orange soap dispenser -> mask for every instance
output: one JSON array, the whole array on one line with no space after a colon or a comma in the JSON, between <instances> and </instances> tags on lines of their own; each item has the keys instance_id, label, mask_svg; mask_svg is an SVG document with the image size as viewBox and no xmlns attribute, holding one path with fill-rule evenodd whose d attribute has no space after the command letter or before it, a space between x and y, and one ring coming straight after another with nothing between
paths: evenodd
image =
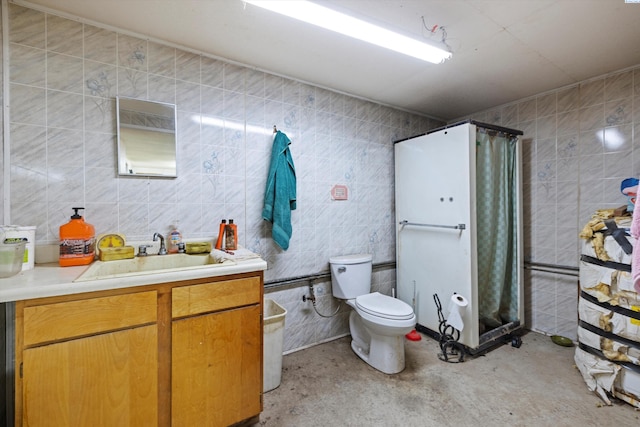
<instances>
[{"instance_id":1,"label":"orange soap dispenser","mask_svg":"<svg viewBox=\"0 0 640 427\"><path fill-rule=\"evenodd\" d=\"M89 264L94 261L95 253L95 230L94 226L85 222L82 216L77 213L84 207L73 207L74 215L72 215L70 221L59 228L60 244L59 262L60 266L76 266Z\"/></svg>"}]
</instances>

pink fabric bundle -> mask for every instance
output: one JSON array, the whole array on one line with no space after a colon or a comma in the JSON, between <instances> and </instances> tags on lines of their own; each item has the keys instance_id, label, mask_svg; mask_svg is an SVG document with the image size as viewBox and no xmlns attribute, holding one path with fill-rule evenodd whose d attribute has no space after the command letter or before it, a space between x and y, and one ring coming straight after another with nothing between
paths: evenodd
<instances>
[{"instance_id":1,"label":"pink fabric bundle","mask_svg":"<svg viewBox=\"0 0 640 427\"><path fill-rule=\"evenodd\" d=\"M640 242L640 211L634 209L630 231L631 236L636 239L636 243L632 255L632 276L636 292L640 293L640 244L637 242Z\"/></svg>"}]
</instances>

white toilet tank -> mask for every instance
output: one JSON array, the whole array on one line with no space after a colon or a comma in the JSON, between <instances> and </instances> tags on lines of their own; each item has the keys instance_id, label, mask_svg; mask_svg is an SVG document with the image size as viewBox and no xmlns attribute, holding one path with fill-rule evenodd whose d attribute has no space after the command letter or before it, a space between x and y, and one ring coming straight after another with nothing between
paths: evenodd
<instances>
[{"instance_id":1,"label":"white toilet tank","mask_svg":"<svg viewBox=\"0 0 640 427\"><path fill-rule=\"evenodd\" d=\"M332 278L332 292L334 297L341 299L353 299L359 296L370 293L371 287L372 261L372 255L368 254L357 254L353 255L339 256L329 258Z\"/></svg>"}]
</instances>

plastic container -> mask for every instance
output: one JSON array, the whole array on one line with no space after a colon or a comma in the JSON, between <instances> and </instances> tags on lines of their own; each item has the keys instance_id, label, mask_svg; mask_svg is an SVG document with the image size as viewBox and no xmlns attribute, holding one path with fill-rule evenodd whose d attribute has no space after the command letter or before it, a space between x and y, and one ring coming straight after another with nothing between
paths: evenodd
<instances>
[{"instance_id":1,"label":"plastic container","mask_svg":"<svg viewBox=\"0 0 640 427\"><path fill-rule=\"evenodd\" d=\"M219 233L215 246L216 249L222 249L226 227L226 221L227 220L223 219L219 227Z\"/></svg>"},{"instance_id":2,"label":"plastic container","mask_svg":"<svg viewBox=\"0 0 640 427\"><path fill-rule=\"evenodd\" d=\"M281 380L283 352L284 330L285 319L287 310L271 299L264 299L263 341L263 392L267 392L276 388L280 385Z\"/></svg>"},{"instance_id":3,"label":"plastic container","mask_svg":"<svg viewBox=\"0 0 640 427\"><path fill-rule=\"evenodd\" d=\"M26 242L23 259L22 271L33 269L35 262L35 240L36 226L5 225L0 226L0 236L4 236L0 240L6 242L15 240L24 241Z\"/></svg>"},{"instance_id":4,"label":"plastic container","mask_svg":"<svg viewBox=\"0 0 640 427\"><path fill-rule=\"evenodd\" d=\"M227 250L237 250L237 225L233 223L233 219L229 219L229 224L226 225L225 230L225 241L224 248Z\"/></svg>"},{"instance_id":5,"label":"plastic container","mask_svg":"<svg viewBox=\"0 0 640 427\"><path fill-rule=\"evenodd\" d=\"M22 269L24 255L26 243L25 241L14 241L8 243L0 242L0 278L5 278L13 276L19 273Z\"/></svg>"},{"instance_id":6,"label":"plastic container","mask_svg":"<svg viewBox=\"0 0 640 427\"><path fill-rule=\"evenodd\" d=\"M78 211L85 208L80 207L78 208L71 208L76 212L71 217L70 221L60 227L60 249L59 262L60 266L77 266L90 264L95 259L95 229L93 225L85 222L82 216L78 214Z\"/></svg>"}]
</instances>

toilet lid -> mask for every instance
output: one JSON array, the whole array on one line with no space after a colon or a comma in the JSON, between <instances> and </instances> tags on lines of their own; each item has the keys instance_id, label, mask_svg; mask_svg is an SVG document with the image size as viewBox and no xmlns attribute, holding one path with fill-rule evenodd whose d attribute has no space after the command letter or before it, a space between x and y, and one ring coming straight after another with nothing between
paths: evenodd
<instances>
[{"instance_id":1,"label":"toilet lid","mask_svg":"<svg viewBox=\"0 0 640 427\"><path fill-rule=\"evenodd\" d=\"M357 297L355 303L357 308L371 315L394 320L404 320L411 319L414 314L412 308L407 304L400 300L375 292Z\"/></svg>"},{"instance_id":2,"label":"toilet lid","mask_svg":"<svg viewBox=\"0 0 640 427\"><path fill-rule=\"evenodd\" d=\"M329 264L357 264L371 262L372 260L372 254L353 254L352 255L348 255L329 257Z\"/></svg>"}]
</instances>

